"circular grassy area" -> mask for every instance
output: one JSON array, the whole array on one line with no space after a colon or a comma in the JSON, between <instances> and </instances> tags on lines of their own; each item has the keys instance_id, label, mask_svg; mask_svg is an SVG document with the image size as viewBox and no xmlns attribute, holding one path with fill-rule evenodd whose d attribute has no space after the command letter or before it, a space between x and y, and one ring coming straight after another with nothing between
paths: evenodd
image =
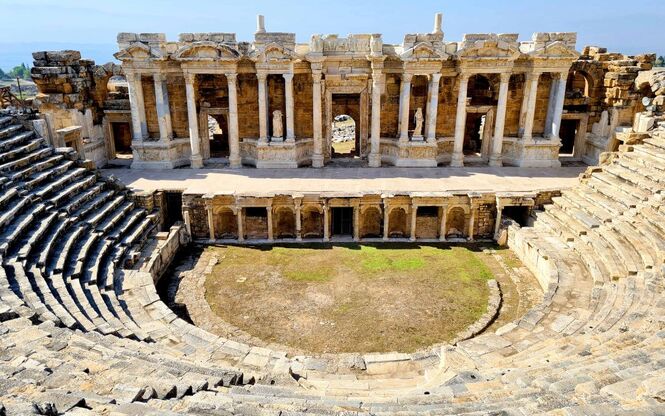
<instances>
[{"instance_id":1,"label":"circular grassy area","mask_svg":"<svg viewBox=\"0 0 665 416\"><path fill-rule=\"evenodd\" d=\"M481 317L486 310L489 291L486 282L493 277L479 249L474 246L466 246L389 244L377 246L365 245L274 246L254 247L208 247L221 259L205 281L206 299L214 313L226 321L258 338L315 353L334 352L374 352L397 351L410 352L433 344L451 340L458 333Z\"/></svg>"}]
</instances>

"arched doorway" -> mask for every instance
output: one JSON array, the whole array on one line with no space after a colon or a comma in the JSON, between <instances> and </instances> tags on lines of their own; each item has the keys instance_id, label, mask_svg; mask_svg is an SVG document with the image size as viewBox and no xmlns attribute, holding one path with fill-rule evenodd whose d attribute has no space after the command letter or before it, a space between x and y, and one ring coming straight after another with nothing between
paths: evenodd
<instances>
[{"instance_id":1,"label":"arched doorway","mask_svg":"<svg viewBox=\"0 0 665 416\"><path fill-rule=\"evenodd\" d=\"M465 230L466 226L466 214L464 209L460 207L455 207L449 210L447 215L446 228L446 237L464 237L466 234Z\"/></svg>"},{"instance_id":2,"label":"arched doorway","mask_svg":"<svg viewBox=\"0 0 665 416\"><path fill-rule=\"evenodd\" d=\"M303 238L323 238L323 215L319 207L307 206L302 209L302 226L301 232Z\"/></svg>"},{"instance_id":3,"label":"arched doorway","mask_svg":"<svg viewBox=\"0 0 665 416\"><path fill-rule=\"evenodd\" d=\"M355 158L358 154L358 140L359 136L356 127L356 122L352 117L346 114L342 114L334 117L332 125L331 154L333 158Z\"/></svg>"},{"instance_id":4,"label":"arched doorway","mask_svg":"<svg viewBox=\"0 0 665 416\"><path fill-rule=\"evenodd\" d=\"M405 238L409 236L408 227L408 221L407 214L405 209L401 207L396 207L391 209L389 213L389 225L388 236L391 238Z\"/></svg>"},{"instance_id":5,"label":"arched doorway","mask_svg":"<svg viewBox=\"0 0 665 416\"><path fill-rule=\"evenodd\" d=\"M273 223L275 238L296 238L296 233L295 214L292 208L286 207L280 207L275 209Z\"/></svg>"},{"instance_id":6,"label":"arched doorway","mask_svg":"<svg viewBox=\"0 0 665 416\"><path fill-rule=\"evenodd\" d=\"M378 207L368 207L361 212L361 238L378 238L382 237L383 233L383 219L381 211Z\"/></svg>"}]
</instances>

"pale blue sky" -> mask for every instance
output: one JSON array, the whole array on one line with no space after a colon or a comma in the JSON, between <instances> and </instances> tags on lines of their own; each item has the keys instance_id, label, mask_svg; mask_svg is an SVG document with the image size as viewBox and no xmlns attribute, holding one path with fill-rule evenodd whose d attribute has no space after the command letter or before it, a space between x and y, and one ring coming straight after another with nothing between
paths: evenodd
<instances>
[{"instance_id":1,"label":"pale blue sky","mask_svg":"<svg viewBox=\"0 0 665 416\"><path fill-rule=\"evenodd\" d=\"M460 40L463 34L484 32L519 33L522 40L528 40L535 31L578 31L578 50L589 44L604 46L610 50L631 54L653 51L665 56L665 0L607 0L603 1L571 0L544 1L532 0L439 0L383 1L339 0L311 1L279 0L0 0L2 19L0 26L0 69L22 62L31 63L30 52L35 50L72 48L82 50L83 56L103 63L110 60L117 47L115 41L118 32L166 32L168 39L175 40L180 32L236 32L238 40L251 41L255 27L255 14L265 14L267 30L295 32L298 42L306 42L312 33L382 33L386 43L401 43L404 33L431 32L434 12L444 12L444 30L447 41Z\"/></svg>"}]
</instances>

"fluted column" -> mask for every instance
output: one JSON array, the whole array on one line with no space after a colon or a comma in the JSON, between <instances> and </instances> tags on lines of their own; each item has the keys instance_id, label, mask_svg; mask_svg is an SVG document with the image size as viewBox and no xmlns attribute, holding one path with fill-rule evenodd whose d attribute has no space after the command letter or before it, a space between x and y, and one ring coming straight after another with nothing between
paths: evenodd
<instances>
[{"instance_id":1,"label":"fluted column","mask_svg":"<svg viewBox=\"0 0 665 416\"><path fill-rule=\"evenodd\" d=\"M428 104L427 113L426 136L426 141L433 144L436 140L436 125L437 121L439 86L441 75L440 73L435 73L430 75L430 81L428 87Z\"/></svg>"},{"instance_id":2,"label":"fluted column","mask_svg":"<svg viewBox=\"0 0 665 416\"><path fill-rule=\"evenodd\" d=\"M555 95L554 107L553 111L552 122L552 127L551 134L553 138L559 138L559 135L562 117L565 98L565 91L568 72L562 72L557 74L558 78L557 89Z\"/></svg>"},{"instance_id":3,"label":"fluted column","mask_svg":"<svg viewBox=\"0 0 665 416\"><path fill-rule=\"evenodd\" d=\"M267 111L267 85L266 87L267 79L267 74L263 73L257 73L258 83L258 90L259 112L259 142L268 142L267 116L268 118Z\"/></svg>"},{"instance_id":4,"label":"fluted column","mask_svg":"<svg viewBox=\"0 0 665 416\"><path fill-rule=\"evenodd\" d=\"M238 233L238 241L243 243L244 239L244 227L243 212L243 208L238 206L237 208L236 206L237 227Z\"/></svg>"},{"instance_id":5,"label":"fluted column","mask_svg":"<svg viewBox=\"0 0 665 416\"><path fill-rule=\"evenodd\" d=\"M521 139L527 142L532 140L532 134L533 130L536 106L537 92L540 75L540 72L535 72L533 73L527 73L526 80L528 93L526 107L524 125L524 130Z\"/></svg>"},{"instance_id":6,"label":"fluted column","mask_svg":"<svg viewBox=\"0 0 665 416\"><path fill-rule=\"evenodd\" d=\"M416 205L412 205L411 212L411 218L410 237L410 241L415 241L416 239L416 234L417 216L417 212L418 206Z\"/></svg>"},{"instance_id":7,"label":"fluted column","mask_svg":"<svg viewBox=\"0 0 665 416\"><path fill-rule=\"evenodd\" d=\"M382 75L381 70L377 68L372 71L372 97L371 120L371 145L369 157L369 167L381 167L380 138L381 102Z\"/></svg>"},{"instance_id":8,"label":"fluted column","mask_svg":"<svg viewBox=\"0 0 665 416\"><path fill-rule=\"evenodd\" d=\"M409 138L408 135L409 117L410 95L412 74L408 73L403 73L400 86L400 105L399 109L400 121L399 119L400 127L400 131L399 142L407 142Z\"/></svg>"},{"instance_id":9,"label":"fluted column","mask_svg":"<svg viewBox=\"0 0 665 416\"><path fill-rule=\"evenodd\" d=\"M500 73L500 83L494 134L492 142L492 150L490 156L489 165L497 167L502 165L502 147L504 132L507 101L509 82L511 74L509 73Z\"/></svg>"},{"instance_id":10,"label":"fluted column","mask_svg":"<svg viewBox=\"0 0 665 416\"><path fill-rule=\"evenodd\" d=\"M294 123L294 109L293 86L293 81L294 73L284 73L283 77L285 81L285 96L286 118L286 142L292 142L295 140Z\"/></svg>"},{"instance_id":11,"label":"fluted column","mask_svg":"<svg viewBox=\"0 0 665 416\"><path fill-rule=\"evenodd\" d=\"M312 160L312 166L316 168L320 168L324 166L323 150L322 119L321 87L321 74L320 70L312 73L313 81L313 147L314 145Z\"/></svg>"},{"instance_id":12,"label":"fluted column","mask_svg":"<svg viewBox=\"0 0 665 416\"><path fill-rule=\"evenodd\" d=\"M498 197L497 199L497 203L496 210L497 212L495 221L494 236L495 240L497 238L499 230L501 225L502 213L503 206L498 202Z\"/></svg>"},{"instance_id":13,"label":"fluted column","mask_svg":"<svg viewBox=\"0 0 665 416\"><path fill-rule=\"evenodd\" d=\"M203 163L201 153L201 146L198 128L198 120L195 96L194 84L196 75L191 73L185 73L185 79L186 93L188 114L189 132L190 136L191 154L191 168L203 168Z\"/></svg>"},{"instance_id":14,"label":"fluted column","mask_svg":"<svg viewBox=\"0 0 665 416\"><path fill-rule=\"evenodd\" d=\"M229 98L229 108L228 117L229 123L228 127L229 147L229 159L230 167L237 168L241 166L241 161L239 147L240 147L239 140L238 110L237 97L237 73L227 73L226 75Z\"/></svg>"},{"instance_id":15,"label":"fluted column","mask_svg":"<svg viewBox=\"0 0 665 416\"><path fill-rule=\"evenodd\" d=\"M459 74L459 87L457 105L453 152L450 165L452 167L462 167L464 158L463 153L463 147L466 117L466 107L468 83L469 78L468 74Z\"/></svg>"},{"instance_id":16,"label":"fluted column","mask_svg":"<svg viewBox=\"0 0 665 416\"><path fill-rule=\"evenodd\" d=\"M161 140L169 140L173 138L172 124L169 105L168 91L165 74L160 73L155 73L153 76L154 84L156 107L160 137Z\"/></svg>"},{"instance_id":17,"label":"fluted column","mask_svg":"<svg viewBox=\"0 0 665 416\"><path fill-rule=\"evenodd\" d=\"M126 77L128 84L131 114L133 137L134 140L141 140L148 137L143 94L141 79L141 74L139 73L127 72Z\"/></svg>"}]
</instances>

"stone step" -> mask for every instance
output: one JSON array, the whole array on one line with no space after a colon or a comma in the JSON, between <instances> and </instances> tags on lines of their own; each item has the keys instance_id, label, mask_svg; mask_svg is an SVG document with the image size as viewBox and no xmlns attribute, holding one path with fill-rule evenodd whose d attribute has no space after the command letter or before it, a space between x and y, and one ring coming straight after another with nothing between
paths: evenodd
<instances>
[{"instance_id":1,"label":"stone step","mask_svg":"<svg viewBox=\"0 0 665 416\"><path fill-rule=\"evenodd\" d=\"M10 276L13 276L15 284L13 288L19 296L39 317L40 321L52 321L61 324L60 320L46 307L37 292L36 293L37 288L33 287L26 275L22 265L19 263L12 263L7 264L5 267L5 271L11 284L11 280Z\"/></svg>"},{"instance_id":2,"label":"stone step","mask_svg":"<svg viewBox=\"0 0 665 416\"><path fill-rule=\"evenodd\" d=\"M56 315L62 324L69 328L73 329L79 327L77 320L73 317L55 297L47 282L43 277L40 270L34 266L29 269L28 274L39 288L40 291L45 301L46 306Z\"/></svg>"},{"instance_id":3,"label":"stone step","mask_svg":"<svg viewBox=\"0 0 665 416\"><path fill-rule=\"evenodd\" d=\"M33 164L22 170L17 171L10 176L13 181L25 180L24 179L38 172L40 172L50 168L63 161L65 157L61 154L57 154L46 158Z\"/></svg>"},{"instance_id":4,"label":"stone step","mask_svg":"<svg viewBox=\"0 0 665 416\"><path fill-rule=\"evenodd\" d=\"M41 239L45 236L46 233L51 227L57 218L57 213L51 213L41 220L39 225L36 230L33 231L29 237L21 247L17 255L18 260L23 260L29 257L33 253L33 249L39 244Z\"/></svg>"},{"instance_id":5,"label":"stone step","mask_svg":"<svg viewBox=\"0 0 665 416\"><path fill-rule=\"evenodd\" d=\"M55 225L48 233L42 244L40 246L40 250L37 251L38 255L36 263L42 272L45 273L47 265L51 262L54 257L54 252L59 240L60 236L62 236L74 221L72 218L65 218L58 216L55 222Z\"/></svg>"},{"instance_id":6,"label":"stone step","mask_svg":"<svg viewBox=\"0 0 665 416\"><path fill-rule=\"evenodd\" d=\"M60 206L74 198L80 193L81 193L88 189L96 183L97 179L95 175L85 175L75 183L71 183L61 190L55 195L51 197L49 201L56 206Z\"/></svg>"},{"instance_id":7,"label":"stone step","mask_svg":"<svg viewBox=\"0 0 665 416\"><path fill-rule=\"evenodd\" d=\"M23 126L20 124L16 124L6 125L6 124L1 128L0 129L0 139L5 139L11 137L16 134L23 130Z\"/></svg>"},{"instance_id":8,"label":"stone step","mask_svg":"<svg viewBox=\"0 0 665 416\"><path fill-rule=\"evenodd\" d=\"M634 200L639 201L645 201L649 199L651 195L651 193L639 187L634 186L632 183L607 172L606 171L594 173L592 177L602 181L614 188L622 197L627 199L630 201Z\"/></svg>"},{"instance_id":9,"label":"stone step","mask_svg":"<svg viewBox=\"0 0 665 416\"><path fill-rule=\"evenodd\" d=\"M590 187L599 193L604 195L605 197L613 202L623 206L623 210L637 207L639 201L634 197L630 197L617 189L616 185L608 183L608 181L601 179L601 177L593 175L587 183ZM606 176L602 177L606 179Z\"/></svg>"},{"instance_id":10,"label":"stone step","mask_svg":"<svg viewBox=\"0 0 665 416\"><path fill-rule=\"evenodd\" d=\"M34 133L31 131L22 131L14 135L10 138L0 141L0 152L3 152L13 147L16 147L24 143L28 140L34 137Z\"/></svg>"},{"instance_id":11,"label":"stone step","mask_svg":"<svg viewBox=\"0 0 665 416\"><path fill-rule=\"evenodd\" d=\"M0 172L8 172L15 171L28 165L33 164L50 156L54 153L52 148L39 148L34 151L24 155L23 157L1 164L0 165Z\"/></svg>"},{"instance_id":12,"label":"stone step","mask_svg":"<svg viewBox=\"0 0 665 416\"><path fill-rule=\"evenodd\" d=\"M12 223L5 225L6 231L0 235L0 254L4 255L8 254L11 246L15 246L19 241L19 240L28 230L32 228L33 222L43 213L46 208L44 204L38 203L40 204L31 204L31 206L23 211L22 215L14 219Z\"/></svg>"},{"instance_id":13,"label":"stone step","mask_svg":"<svg viewBox=\"0 0 665 416\"><path fill-rule=\"evenodd\" d=\"M83 168L76 168L66 172L61 176L56 179L45 184L41 187L35 189L34 194L39 197L42 198L55 192L61 189L67 185L71 182L77 180L87 172L87 170Z\"/></svg>"},{"instance_id":14,"label":"stone step","mask_svg":"<svg viewBox=\"0 0 665 416\"><path fill-rule=\"evenodd\" d=\"M0 164L4 164L11 163L16 160L21 158L37 150L42 148L45 143L44 139L40 138L33 138L33 139L21 144L20 146L10 148L10 150L0 153Z\"/></svg>"},{"instance_id":15,"label":"stone step","mask_svg":"<svg viewBox=\"0 0 665 416\"><path fill-rule=\"evenodd\" d=\"M635 165L647 167L648 169L656 171L661 175L665 173L665 166L662 159L654 157L648 153L641 151L642 146L637 146L633 152L626 152L621 154L620 160L624 160L629 161L635 164Z\"/></svg>"},{"instance_id":16,"label":"stone step","mask_svg":"<svg viewBox=\"0 0 665 416\"><path fill-rule=\"evenodd\" d=\"M3 128L8 125L15 122L13 121L15 121L13 117L9 116L3 116L0 116L0 128Z\"/></svg>"},{"instance_id":17,"label":"stone step","mask_svg":"<svg viewBox=\"0 0 665 416\"><path fill-rule=\"evenodd\" d=\"M73 161L68 161L63 160L62 162L38 173L33 175L29 180L25 180L22 186L26 189L31 189L36 187L40 185L46 181L52 180L56 177L62 177L65 173L67 171L75 165Z\"/></svg>"}]
</instances>

